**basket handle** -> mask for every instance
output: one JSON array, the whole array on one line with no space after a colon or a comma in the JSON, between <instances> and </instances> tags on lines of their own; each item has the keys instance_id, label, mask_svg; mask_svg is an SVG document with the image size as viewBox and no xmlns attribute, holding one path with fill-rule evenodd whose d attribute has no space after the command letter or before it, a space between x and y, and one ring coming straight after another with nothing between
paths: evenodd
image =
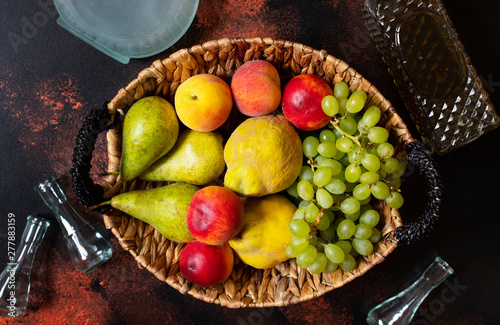
<instances>
[{"instance_id":1,"label":"basket handle","mask_svg":"<svg viewBox=\"0 0 500 325\"><path fill-rule=\"evenodd\" d=\"M443 188L442 177L436 162L432 157L430 149L422 142L411 142L405 147L408 154L408 162L413 166L418 167L420 174L425 177L428 188L427 200L423 215L413 222L407 223L395 229L393 236L397 241L398 245L411 245L431 234L435 227L439 218L443 202Z\"/></svg>"},{"instance_id":2,"label":"basket handle","mask_svg":"<svg viewBox=\"0 0 500 325\"><path fill-rule=\"evenodd\" d=\"M99 185L94 183L90 175L92 156L96 141L99 134L115 127L119 119L112 117L108 111L107 106L109 102L105 102L102 108L98 107L93 107L90 111L78 133L76 140L76 146L73 152L72 168L70 170L73 190L77 198L84 207L87 208L103 201L104 189Z\"/></svg>"}]
</instances>

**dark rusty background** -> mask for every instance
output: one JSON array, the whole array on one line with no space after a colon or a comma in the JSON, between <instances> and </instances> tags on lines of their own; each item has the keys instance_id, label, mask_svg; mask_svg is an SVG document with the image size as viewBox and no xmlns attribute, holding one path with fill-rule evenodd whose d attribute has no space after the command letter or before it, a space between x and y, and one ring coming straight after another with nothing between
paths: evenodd
<instances>
[{"instance_id":1,"label":"dark rusty background","mask_svg":"<svg viewBox=\"0 0 500 325\"><path fill-rule=\"evenodd\" d=\"M181 49L210 40L228 37L267 37L284 39L323 49L349 63L376 86L394 105L409 127L414 136L418 137L379 54L367 34L360 10L362 1L214 0L201 0L197 14L187 33L172 47L154 57L138 60L122 65L71 35L56 24L57 14L51 0L21 1L1 1L0 92L0 268L7 263L6 217L10 212L16 215L17 238L21 235L27 215L37 213L50 218L50 213L33 189L34 185L53 175L61 175L70 199L81 213L113 243L113 259L88 274L79 273L71 264L59 226L54 222L39 250L33 268L29 310L15 320L0 318L0 324L311 324L364 324L369 309L413 283L438 254L450 263L456 272L427 298L414 319L414 324L496 324L500 318L498 303L500 287L498 249L500 245L499 180L499 130L494 131L450 154L437 158L445 176L446 202L442 220L432 236L412 247L400 247L385 261L351 283L315 299L290 307L234 310L203 302L180 293L158 280L146 270L139 269L131 256L122 250L110 232L104 229L99 214L87 214L76 202L67 179L76 134L90 108L114 97L117 91L153 62ZM458 1L445 0L445 5L494 105L500 108L500 24L498 20L500 2L496 0ZM401 210L403 220L413 220L421 213L425 189L423 182L415 173L408 176L402 187L407 203ZM106 166L105 142L100 136L95 154L93 176L97 179ZM38 25L28 33L25 26L35 19Z\"/></svg>"}]
</instances>

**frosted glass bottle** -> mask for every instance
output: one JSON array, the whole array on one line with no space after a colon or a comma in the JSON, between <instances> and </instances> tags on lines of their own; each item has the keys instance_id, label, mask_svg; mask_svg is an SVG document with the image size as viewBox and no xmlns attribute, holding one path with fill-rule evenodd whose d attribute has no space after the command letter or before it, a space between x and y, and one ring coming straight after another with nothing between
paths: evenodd
<instances>
[{"instance_id":1,"label":"frosted glass bottle","mask_svg":"<svg viewBox=\"0 0 500 325\"><path fill-rule=\"evenodd\" d=\"M436 257L434 261L421 276L421 277L406 289L397 295L387 300L370 310L367 319L367 323L371 325L382 325L386 324L397 325L409 324L421 303L434 288L435 288L451 274L455 271L440 257Z\"/></svg>"},{"instance_id":2,"label":"frosted glass bottle","mask_svg":"<svg viewBox=\"0 0 500 325\"><path fill-rule=\"evenodd\" d=\"M44 237L50 222L40 217L28 216L26 225L14 257L8 254L9 263L0 276L0 316L13 318L18 316L25 312L27 308L30 289L32 265L38 248Z\"/></svg>"},{"instance_id":3,"label":"frosted glass bottle","mask_svg":"<svg viewBox=\"0 0 500 325\"><path fill-rule=\"evenodd\" d=\"M38 184L35 189L40 195L44 201L54 214L62 229L73 264L80 271L86 273L105 262L112 256L112 248L110 243L97 231L81 217L77 211L71 206L55 177L54 176L42 183Z\"/></svg>"}]
</instances>

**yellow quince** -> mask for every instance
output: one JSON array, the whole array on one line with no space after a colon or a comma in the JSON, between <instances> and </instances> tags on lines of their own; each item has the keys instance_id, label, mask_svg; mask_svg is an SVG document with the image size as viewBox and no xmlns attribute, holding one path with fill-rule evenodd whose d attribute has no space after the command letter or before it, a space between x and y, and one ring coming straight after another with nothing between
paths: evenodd
<instances>
[{"instance_id":1,"label":"yellow quince","mask_svg":"<svg viewBox=\"0 0 500 325\"><path fill-rule=\"evenodd\" d=\"M236 128L226 143L224 150L224 157L227 167L224 182L224 186L243 196L262 196L277 193L286 189L292 184L301 171L303 159L302 148L302 143L296 131L283 115L267 115L247 119Z\"/></svg>"},{"instance_id":2,"label":"yellow quince","mask_svg":"<svg viewBox=\"0 0 500 325\"><path fill-rule=\"evenodd\" d=\"M291 235L289 229L289 224L296 210L296 206L285 197L279 194L274 194L261 197L250 197L245 199L244 208L244 221L242 230L234 237L229 242L229 244L237 254L241 261L253 267L261 269L270 268L288 259L285 252L287 247L291 240Z\"/></svg>"}]
</instances>

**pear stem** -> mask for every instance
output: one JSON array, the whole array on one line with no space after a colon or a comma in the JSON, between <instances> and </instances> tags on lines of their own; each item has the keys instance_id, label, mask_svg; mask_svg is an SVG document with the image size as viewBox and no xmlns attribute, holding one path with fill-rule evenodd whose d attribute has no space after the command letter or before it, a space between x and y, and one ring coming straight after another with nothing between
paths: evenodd
<instances>
[{"instance_id":1,"label":"pear stem","mask_svg":"<svg viewBox=\"0 0 500 325\"><path fill-rule=\"evenodd\" d=\"M89 208L90 212L91 211L99 207L107 205L111 205L111 200L108 200L92 206L90 207Z\"/></svg>"}]
</instances>

